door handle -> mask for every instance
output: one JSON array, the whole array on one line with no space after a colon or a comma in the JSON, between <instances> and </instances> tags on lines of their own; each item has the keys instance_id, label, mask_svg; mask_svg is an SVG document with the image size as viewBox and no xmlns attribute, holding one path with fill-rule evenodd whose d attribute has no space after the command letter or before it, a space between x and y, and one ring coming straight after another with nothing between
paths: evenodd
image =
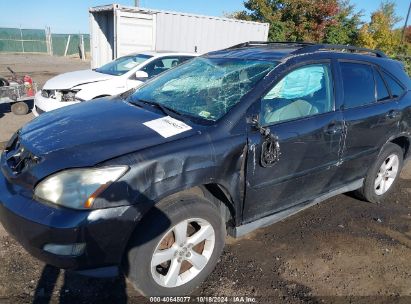
<instances>
[{"instance_id":1,"label":"door handle","mask_svg":"<svg viewBox=\"0 0 411 304\"><path fill-rule=\"evenodd\" d=\"M326 133L330 135L334 135L335 134L340 133L342 132L343 128L341 124L337 124L333 123L326 127L325 132Z\"/></svg>"},{"instance_id":2,"label":"door handle","mask_svg":"<svg viewBox=\"0 0 411 304\"><path fill-rule=\"evenodd\" d=\"M387 118L391 119L395 119L399 117L400 116L400 112L396 110L390 110L386 115Z\"/></svg>"}]
</instances>

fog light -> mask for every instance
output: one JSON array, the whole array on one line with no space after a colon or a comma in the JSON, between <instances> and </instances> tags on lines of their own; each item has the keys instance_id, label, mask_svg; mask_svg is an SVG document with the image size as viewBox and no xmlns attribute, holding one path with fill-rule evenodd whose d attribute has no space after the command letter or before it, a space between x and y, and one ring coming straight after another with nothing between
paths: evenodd
<instances>
[{"instance_id":1,"label":"fog light","mask_svg":"<svg viewBox=\"0 0 411 304\"><path fill-rule=\"evenodd\" d=\"M86 244L84 243L77 243L73 244L63 244L65 245L59 244L46 244L43 248L43 250L57 255L72 256L78 256L82 254L84 252Z\"/></svg>"}]
</instances>

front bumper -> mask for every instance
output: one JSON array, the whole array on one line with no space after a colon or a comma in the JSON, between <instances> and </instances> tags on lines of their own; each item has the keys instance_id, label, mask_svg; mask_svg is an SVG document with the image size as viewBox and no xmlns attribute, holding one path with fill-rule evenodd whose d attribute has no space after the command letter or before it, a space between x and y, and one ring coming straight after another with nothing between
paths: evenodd
<instances>
[{"instance_id":1,"label":"front bumper","mask_svg":"<svg viewBox=\"0 0 411 304\"><path fill-rule=\"evenodd\" d=\"M39 116L40 114L67 106L78 103L81 101L67 102L60 102L55 99L51 98L46 98L41 95L41 91L40 91L36 93L34 100L34 106L32 111L35 116Z\"/></svg>"},{"instance_id":2,"label":"front bumper","mask_svg":"<svg viewBox=\"0 0 411 304\"><path fill-rule=\"evenodd\" d=\"M30 191L10 183L9 183L0 171L0 220L4 227L30 254L46 263L60 268L76 270L88 270L98 268L109 268L120 264L129 238L137 222L140 218L140 212L133 206L127 206L89 211L82 211L60 208L35 201L31 197ZM74 243L86 243L85 252L79 256L61 256L42 250L45 244L72 244Z\"/></svg>"}]
</instances>

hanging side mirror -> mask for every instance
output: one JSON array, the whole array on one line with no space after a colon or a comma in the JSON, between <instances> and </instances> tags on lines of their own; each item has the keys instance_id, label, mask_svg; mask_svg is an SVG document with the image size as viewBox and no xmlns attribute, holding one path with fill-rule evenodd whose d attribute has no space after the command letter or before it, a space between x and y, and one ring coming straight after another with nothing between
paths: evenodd
<instances>
[{"instance_id":1,"label":"hanging side mirror","mask_svg":"<svg viewBox=\"0 0 411 304\"><path fill-rule=\"evenodd\" d=\"M270 127L264 127L260 124L258 115L254 115L256 116L251 116L246 118L246 122L260 132L263 138L261 149L261 154L260 158L261 166L266 168L274 166L280 159L281 152L280 149L280 145L278 136L271 132Z\"/></svg>"}]
</instances>

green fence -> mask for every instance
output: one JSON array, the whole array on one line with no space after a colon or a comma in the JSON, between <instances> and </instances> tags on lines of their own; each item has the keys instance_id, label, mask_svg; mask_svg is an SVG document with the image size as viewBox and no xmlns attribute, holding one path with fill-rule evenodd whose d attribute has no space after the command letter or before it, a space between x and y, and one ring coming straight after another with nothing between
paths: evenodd
<instances>
[{"instance_id":1,"label":"green fence","mask_svg":"<svg viewBox=\"0 0 411 304\"><path fill-rule=\"evenodd\" d=\"M0 28L0 52L27 53L47 53L51 55L56 55L61 56L79 54L79 49L81 37L83 37L85 54L90 51L90 36L87 34L51 34L49 30L10 28Z\"/></svg>"},{"instance_id":2,"label":"green fence","mask_svg":"<svg viewBox=\"0 0 411 304\"><path fill-rule=\"evenodd\" d=\"M51 34L52 46L54 55L63 56L67 46L67 55L77 54L79 53L79 49L81 38L81 34ZM85 53L90 52L90 36L83 34L84 45Z\"/></svg>"},{"instance_id":3,"label":"green fence","mask_svg":"<svg viewBox=\"0 0 411 304\"><path fill-rule=\"evenodd\" d=\"M47 52L46 38L44 30L28 29L6 28L0 28L0 52L38 52L43 53Z\"/></svg>"}]
</instances>

